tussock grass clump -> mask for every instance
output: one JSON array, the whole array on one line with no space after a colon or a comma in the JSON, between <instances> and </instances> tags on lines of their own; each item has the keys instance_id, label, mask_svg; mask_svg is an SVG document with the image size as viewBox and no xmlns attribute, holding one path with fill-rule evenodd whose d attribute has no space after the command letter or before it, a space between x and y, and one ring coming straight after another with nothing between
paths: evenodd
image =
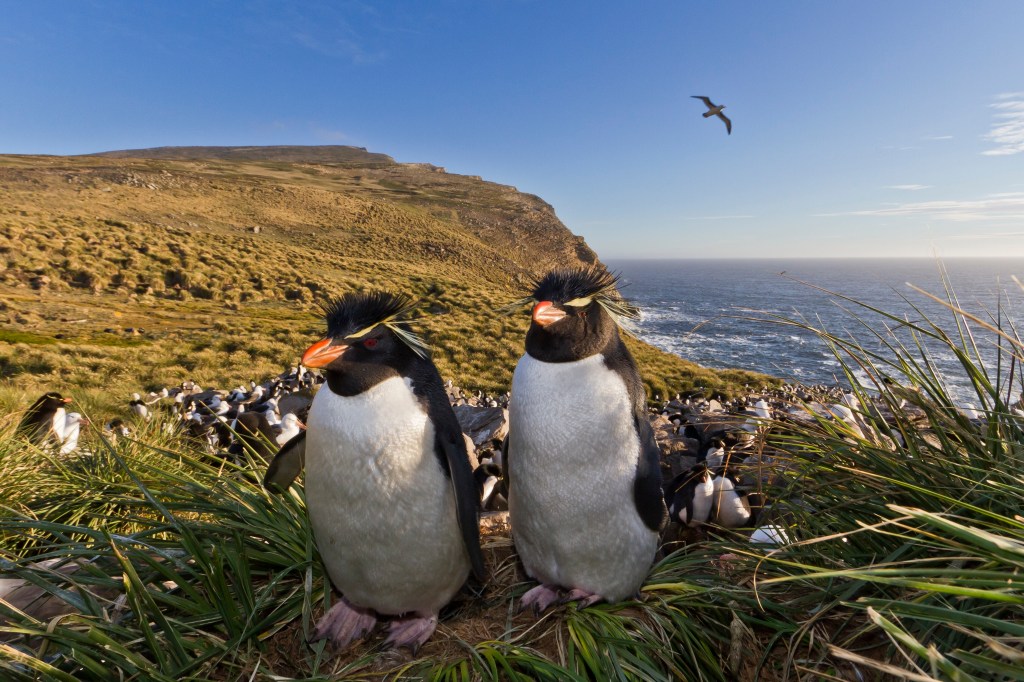
<instances>
[{"instance_id":1,"label":"tussock grass clump","mask_svg":"<svg viewBox=\"0 0 1024 682\"><path fill-rule=\"evenodd\" d=\"M863 333L860 341L794 320L774 320L812 331L836 354L854 395L855 424L824 417L776 428L772 444L791 454L793 466L787 471L790 501L783 506L794 544L765 556L737 544L723 548L744 557L756 572L758 601L795 614L794 623L776 633L776 646L784 651L787 675L927 680L1018 680L1024 667L1024 519L1021 515L1024 486L1024 413L1020 409L1022 342L1001 308L987 320L960 309L952 290L944 299L926 295L948 307L948 319L931 317L915 304L911 321L838 295ZM933 358L937 352L952 353L973 390L970 409L955 399L945 377L937 372Z\"/></svg>"}]
</instances>

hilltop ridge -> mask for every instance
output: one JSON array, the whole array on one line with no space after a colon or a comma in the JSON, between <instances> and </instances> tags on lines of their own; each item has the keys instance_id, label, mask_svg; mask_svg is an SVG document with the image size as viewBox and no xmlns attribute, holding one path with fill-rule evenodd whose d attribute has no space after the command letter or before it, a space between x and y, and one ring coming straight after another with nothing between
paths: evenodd
<instances>
[{"instance_id":1,"label":"hilltop ridge","mask_svg":"<svg viewBox=\"0 0 1024 682\"><path fill-rule=\"evenodd\" d=\"M278 145L274 146L171 146L98 152L84 155L112 158L140 158L174 160L192 160L213 159L239 161L275 161L293 163L321 163L367 165L394 165L397 161L385 154L368 152L366 148L340 145L298 146L294 145Z\"/></svg>"}]
</instances>

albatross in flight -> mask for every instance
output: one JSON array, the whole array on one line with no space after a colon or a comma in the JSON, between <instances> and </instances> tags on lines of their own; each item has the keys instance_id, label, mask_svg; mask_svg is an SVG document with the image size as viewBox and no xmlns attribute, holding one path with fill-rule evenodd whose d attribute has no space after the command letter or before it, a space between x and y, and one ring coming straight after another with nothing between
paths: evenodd
<instances>
[{"instance_id":1,"label":"albatross in flight","mask_svg":"<svg viewBox=\"0 0 1024 682\"><path fill-rule=\"evenodd\" d=\"M703 96L690 96L702 100L709 110L702 115L706 118L716 115L725 123L727 130L727 134L731 134L731 121L722 112L726 105L716 105L712 103L709 97Z\"/></svg>"}]
</instances>

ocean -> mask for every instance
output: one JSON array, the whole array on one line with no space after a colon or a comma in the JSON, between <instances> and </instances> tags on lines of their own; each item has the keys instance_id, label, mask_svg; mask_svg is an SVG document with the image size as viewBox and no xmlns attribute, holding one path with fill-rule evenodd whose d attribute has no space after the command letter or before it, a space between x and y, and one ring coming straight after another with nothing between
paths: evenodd
<instances>
[{"instance_id":1,"label":"ocean","mask_svg":"<svg viewBox=\"0 0 1024 682\"><path fill-rule=\"evenodd\" d=\"M875 259L737 260L606 260L608 267L620 275L620 292L643 310L636 332L642 340L705 367L755 370L792 382L804 384L848 385L837 358L816 335L797 328L769 322L765 318L775 315L806 322L844 338L855 337L868 349L892 356L869 330L884 331L886 319L839 298L844 296L911 320L923 319L913 305L954 338L959 338L952 312L912 289L908 283L946 300L940 268L944 268L961 308L989 321L998 315L1024 326L1024 291L1012 278L1024 279L1024 258L1009 259ZM930 358L952 394L958 401L977 403L977 396L950 348L929 343ZM972 324L985 362L996 361L995 336ZM914 344L908 333L897 333L903 344ZM1020 383L1013 388L1014 395L1020 395ZM863 383L867 375L856 373Z\"/></svg>"}]
</instances>

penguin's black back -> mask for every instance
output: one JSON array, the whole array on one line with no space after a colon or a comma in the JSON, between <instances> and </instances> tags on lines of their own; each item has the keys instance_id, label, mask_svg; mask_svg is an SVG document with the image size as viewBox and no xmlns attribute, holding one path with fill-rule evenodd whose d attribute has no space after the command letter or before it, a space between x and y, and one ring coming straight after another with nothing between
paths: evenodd
<instances>
[{"instance_id":1,"label":"penguin's black back","mask_svg":"<svg viewBox=\"0 0 1024 682\"><path fill-rule=\"evenodd\" d=\"M51 391L38 398L28 409L16 429L16 436L28 439L37 444L44 440L52 425L52 421L57 409L64 407L65 401L61 394Z\"/></svg>"}]
</instances>

